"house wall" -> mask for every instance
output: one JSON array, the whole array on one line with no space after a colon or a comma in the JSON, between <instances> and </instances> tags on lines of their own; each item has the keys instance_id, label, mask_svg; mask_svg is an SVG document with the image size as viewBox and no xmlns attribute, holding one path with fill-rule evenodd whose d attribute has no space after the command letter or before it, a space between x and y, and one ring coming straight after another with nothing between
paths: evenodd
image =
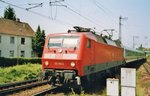
<instances>
[{"instance_id":1,"label":"house wall","mask_svg":"<svg viewBox=\"0 0 150 96\"><path fill-rule=\"evenodd\" d=\"M0 47L1 53L1 57L6 57L10 58L10 50L14 50L14 56L12 57L21 57L21 51L23 51L26 53L23 55L27 58L31 58L32 56L31 57L32 51L32 38L31 37L19 36L10 35L0 34L1 38ZM14 37L14 44L11 44L10 41L10 37ZM21 44L21 38L25 38L25 44Z\"/></svg>"}]
</instances>

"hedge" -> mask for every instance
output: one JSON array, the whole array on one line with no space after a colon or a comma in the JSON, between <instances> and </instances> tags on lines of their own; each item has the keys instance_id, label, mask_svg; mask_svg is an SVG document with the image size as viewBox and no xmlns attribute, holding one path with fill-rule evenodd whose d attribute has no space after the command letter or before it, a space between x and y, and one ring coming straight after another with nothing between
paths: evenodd
<instances>
[{"instance_id":1,"label":"hedge","mask_svg":"<svg viewBox=\"0 0 150 96\"><path fill-rule=\"evenodd\" d=\"M0 67L6 67L11 66L20 65L28 63L37 64L41 64L41 58L8 58L0 57ZM18 62L18 63L17 64L17 62Z\"/></svg>"}]
</instances>

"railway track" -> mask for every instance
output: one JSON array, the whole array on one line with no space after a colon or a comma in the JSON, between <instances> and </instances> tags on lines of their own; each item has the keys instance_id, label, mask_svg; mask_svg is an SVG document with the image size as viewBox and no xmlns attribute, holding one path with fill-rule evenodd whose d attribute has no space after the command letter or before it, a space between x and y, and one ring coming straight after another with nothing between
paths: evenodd
<instances>
[{"instance_id":1,"label":"railway track","mask_svg":"<svg viewBox=\"0 0 150 96\"><path fill-rule=\"evenodd\" d=\"M70 88L69 88L65 86L59 86L55 87L52 88L48 89L47 89L43 91L41 91L31 96L44 96L48 94L56 94L63 93L67 93L71 92Z\"/></svg>"},{"instance_id":2,"label":"railway track","mask_svg":"<svg viewBox=\"0 0 150 96\"><path fill-rule=\"evenodd\" d=\"M52 93L54 91L58 90L58 87L53 87L55 88L47 89L45 90L37 93L31 96L44 96L44 95Z\"/></svg>"},{"instance_id":3,"label":"railway track","mask_svg":"<svg viewBox=\"0 0 150 96\"><path fill-rule=\"evenodd\" d=\"M150 63L148 62L147 62L143 64L143 66L146 70L149 75L150 75Z\"/></svg>"},{"instance_id":4,"label":"railway track","mask_svg":"<svg viewBox=\"0 0 150 96\"><path fill-rule=\"evenodd\" d=\"M46 81L39 81L36 79L32 80L29 80L21 82L11 83L10 84L0 85L0 96L3 96L4 95L16 93L16 92L28 89L38 86L39 86L49 83Z\"/></svg>"}]
</instances>

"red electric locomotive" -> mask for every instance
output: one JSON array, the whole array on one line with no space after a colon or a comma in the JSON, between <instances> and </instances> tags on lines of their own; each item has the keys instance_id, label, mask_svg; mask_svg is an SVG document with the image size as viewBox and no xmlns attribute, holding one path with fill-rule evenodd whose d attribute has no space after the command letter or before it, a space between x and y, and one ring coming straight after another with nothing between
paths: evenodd
<instances>
[{"instance_id":1,"label":"red electric locomotive","mask_svg":"<svg viewBox=\"0 0 150 96\"><path fill-rule=\"evenodd\" d=\"M89 79L94 74L104 73L102 72L125 63L124 57L124 49L122 48L121 47L119 42L111 40L110 38L98 35L93 32L88 28L84 28L75 26L76 31L68 31L68 33L62 34L51 34L47 36L42 57L42 63L43 71L45 79L47 79L53 84L73 84L82 85L80 84L85 81L82 80Z\"/></svg>"}]
</instances>

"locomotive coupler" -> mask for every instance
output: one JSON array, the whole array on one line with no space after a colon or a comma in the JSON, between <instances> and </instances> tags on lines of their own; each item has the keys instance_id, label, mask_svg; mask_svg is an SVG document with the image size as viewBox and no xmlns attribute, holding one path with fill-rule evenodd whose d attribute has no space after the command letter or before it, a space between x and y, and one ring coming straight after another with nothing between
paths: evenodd
<instances>
[{"instance_id":1,"label":"locomotive coupler","mask_svg":"<svg viewBox=\"0 0 150 96\"><path fill-rule=\"evenodd\" d=\"M81 81L79 76L77 76L75 77L77 81L77 85L81 85Z\"/></svg>"}]
</instances>

